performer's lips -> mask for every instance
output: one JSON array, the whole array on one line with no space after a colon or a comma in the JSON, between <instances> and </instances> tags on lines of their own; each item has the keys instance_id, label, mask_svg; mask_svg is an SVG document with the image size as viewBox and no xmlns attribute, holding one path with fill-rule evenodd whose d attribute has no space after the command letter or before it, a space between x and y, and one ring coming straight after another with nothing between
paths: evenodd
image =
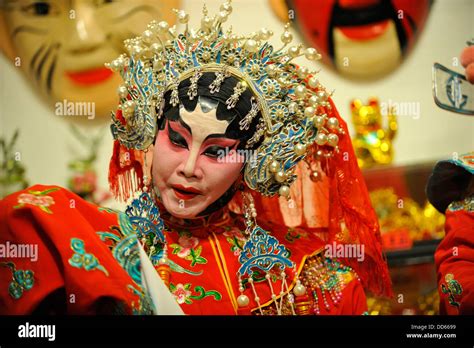
<instances>
[{"instance_id":1,"label":"performer's lips","mask_svg":"<svg viewBox=\"0 0 474 348\"><path fill-rule=\"evenodd\" d=\"M338 27L339 30L347 37L353 40L360 41L370 40L375 38L383 34L386 30L388 28L389 20L385 20L380 22L371 24L354 26L346 27Z\"/></svg>"},{"instance_id":2,"label":"performer's lips","mask_svg":"<svg viewBox=\"0 0 474 348\"><path fill-rule=\"evenodd\" d=\"M198 195L202 194L201 191L191 187L185 187L181 185L172 185L173 190L178 199L188 200L193 198L197 196Z\"/></svg>"},{"instance_id":3,"label":"performer's lips","mask_svg":"<svg viewBox=\"0 0 474 348\"><path fill-rule=\"evenodd\" d=\"M91 85L99 83L106 80L111 77L113 73L111 70L104 67L98 67L100 68L95 68L87 70L79 71L66 71L65 73L68 78L74 83L80 85Z\"/></svg>"}]
</instances>

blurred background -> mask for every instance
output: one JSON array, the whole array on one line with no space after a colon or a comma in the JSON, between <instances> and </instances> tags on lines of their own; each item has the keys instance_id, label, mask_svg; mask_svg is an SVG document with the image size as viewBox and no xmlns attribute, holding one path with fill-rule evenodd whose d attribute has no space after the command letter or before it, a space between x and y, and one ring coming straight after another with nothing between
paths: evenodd
<instances>
[{"instance_id":1,"label":"blurred background","mask_svg":"<svg viewBox=\"0 0 474 348\"><path fill-rule=\"evenodd\" d=\"M473 0L292 0L233 0L233 12L228 22L236 32L251 32L266 27L275 33L271 41L278 47L284 23L292 22L293 42L317 48L323 59L312 64L320 81L329 90L334 90L333 98L341 115L348 123L355 149L380 221L383 241L394 285L395 299L368 298L370 314L436 314L438 299L433 253L444 234L444 216L436 211L427 201L424 189L428 177L436 161L472 151L474 147L474 126L473 117L454 113L438 108L433 99L432 67L435 61L462 74L459 56L467 41L474 37ZM196 0L121 0L114 1L78 0L70 1L0 0L0 154L0 198L32 184L53 184L67 187L92 202L116 208L122 208L108 194L108 163L112 150L112 139L108 126L111 112L118 102L116 90L121 79L103 67L108 63L123 51L122 40L142 33L151 19L165 20L174 25L173 8L182 8L191 15L190 27L197 26L204 2ZM207 0L206 5L211 14L218 11L221 1Z\"/></svg>"}]
</instances>

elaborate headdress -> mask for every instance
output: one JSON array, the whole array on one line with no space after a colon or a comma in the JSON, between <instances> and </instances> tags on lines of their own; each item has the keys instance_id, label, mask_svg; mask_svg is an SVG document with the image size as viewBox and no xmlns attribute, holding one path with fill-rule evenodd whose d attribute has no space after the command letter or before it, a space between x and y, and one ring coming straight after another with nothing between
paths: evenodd
<instances>
[{"instance_id":1,"label":"elaborate headdress","mask_svg":"<svg viewBox=\"0 0 474 348\"><path fill-rule=\"evenodd\" d=\"M225 2L216 16L210 17L205 6L200 28L196 30L188 28L189 15L182 11L175 10L179 22L185 25L184 31L179 34L165 22L152 22L141 36L125 41L128 56L123 54L107 66L123 75L124 83L118 90L120 101L119 110L112 115L112 132L115 142L109 175L112 190L116 196L126 199L142 186L141 165L132 158L121 158L121 154L134 150L146 151L153 142L158 128L157 121L161 117L166 93L171 92L170 104L179 105L178 87L182 80L191 79L187 94L190 100L197 96L197 83L204 72L215 72L215 80L210 86L210 93L218 93L222 82L231 75L237 79L233 95L225 101L228 109L233 108L243 92L248 88L253 94L250 111L240 122L240 130L246 130L260 112L261 117L254 133L248 142L247 147L255 146L253 159L245 165L244 180L254 196L255 204L275 220L290 225L297 220L292 214L301 214L299 224L310 226L315 219L317 227L327 227L327 231L321 237L328 242L337 241L343 243L365 243L368 257L363 267L356 262L350 264L376 293L389 293L389 281L386 266L381 255L377 219L370 205L366 188L357 165L345 124L338 115L327 91L307 68L297 66L292 60L303 55L311 61L321 58L314 48L305 48L301 45L290 46L292 35L287 24L281 38L283 46L277 50L267 41L273 33L265 28L244 37L222 27L232 9L230 2ZM285 211L284 204L277 196L296 199L293 212ZM316 191L324 196L325 204L315 207L326 213L314 215L314 207L322 202L310 196ZM297 174L301 176L298 184L290 190L297 179ZM306 195L314 201L303 202ZM379 280L374 280L374 274L374 270Z\"/></svg>"}]
</instances>

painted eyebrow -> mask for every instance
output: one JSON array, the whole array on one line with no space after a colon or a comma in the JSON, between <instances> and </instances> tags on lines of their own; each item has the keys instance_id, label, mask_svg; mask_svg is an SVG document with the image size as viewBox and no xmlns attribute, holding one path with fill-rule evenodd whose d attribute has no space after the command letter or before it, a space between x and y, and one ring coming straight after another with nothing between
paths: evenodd
<instances>
[{"instance_id":1,"label":"painted eyebrow","mask_svg":"<svg viewBox=\"0 0 474 348\"><path fill-rule=\"evenodd\" d=\"M227 138L226 134L219 134L215 133L217 134L211 134L206 137L203 142L211 138ZM181 125L187 130L188 130L192 137L192 132L190 127L184 122L181 117L178 117L178 120Z\"/></svg>"}]
</instances>

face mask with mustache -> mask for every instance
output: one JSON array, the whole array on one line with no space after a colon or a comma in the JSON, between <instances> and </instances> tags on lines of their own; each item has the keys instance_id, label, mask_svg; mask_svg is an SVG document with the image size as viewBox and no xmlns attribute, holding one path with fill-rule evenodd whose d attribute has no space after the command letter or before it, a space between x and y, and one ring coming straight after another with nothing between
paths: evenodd
<instances>
[{"instance_id":1,"label":"face mask with mustache","mask_svg":"<svg viewBox=\"0 0 474 348\"><path fill-rule=\"evenodd\" d=\"M112 91L118 88L121 78L104 67L104 63L111 60L123 51L123 40L139 35L145 28L146 23L155 18L166 20L172 24L175 18L171 9L179 6L179 0L164 1L148 0L120 0L114 1L80 0L70 1L4 0L0 6L0 19L2 50L12 61L15 66L20 67L26 78L55 109L57 116L72 116L76 119L90 120L96 118L109 120L111 110L116 106L117 98Z\"/></svg>"}]
</instances>

